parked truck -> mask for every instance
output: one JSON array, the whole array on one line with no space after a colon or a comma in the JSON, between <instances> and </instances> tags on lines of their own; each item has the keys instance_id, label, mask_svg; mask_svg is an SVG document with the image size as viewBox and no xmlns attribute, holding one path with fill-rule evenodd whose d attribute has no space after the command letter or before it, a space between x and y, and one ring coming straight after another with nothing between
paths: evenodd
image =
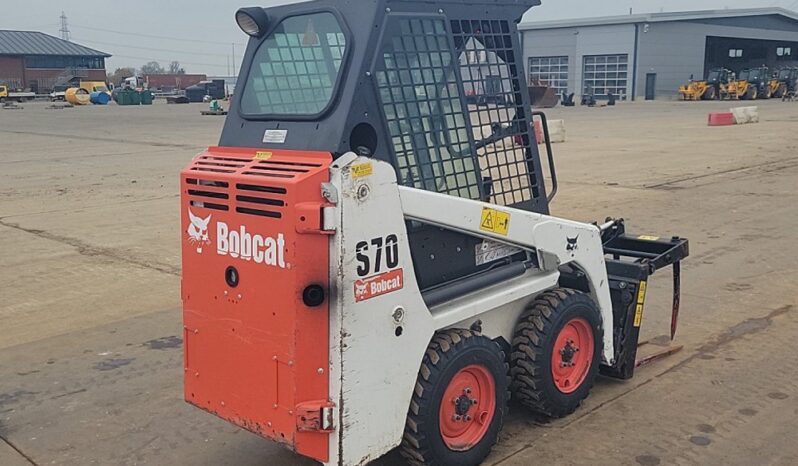
<instances>
[{"instance_id":1,"label":"parked truck","mask_svg":"<svg viewBox=\"0 0 798 466\"><path fill-rule=\"evenodd\" d=\"M25 100L33 100L35 97L35 92L26 92L19 90L11 90L8 85L0 84L0 103L4 103L7 101L15 101L22 102Z\"/></svg>"}]
</instances>

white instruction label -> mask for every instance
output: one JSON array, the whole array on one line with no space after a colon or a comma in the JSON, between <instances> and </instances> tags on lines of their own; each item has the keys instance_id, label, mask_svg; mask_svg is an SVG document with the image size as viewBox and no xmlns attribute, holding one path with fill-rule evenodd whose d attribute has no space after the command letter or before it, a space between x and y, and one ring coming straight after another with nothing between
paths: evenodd
<instances>
[{"instance_id":1,"label":"white instruction label","mask_svg":"<svg viewBox=\"0 0 798 466\"><path fill-rule=\"evenodd\" d=\"M281 144L285 143L288 131L286 130L266 130L264 134L262 142L264 143Z\"/></svg>"},{"instance_id":2,"label":"white instruction label","mask_svg":"<svg viewBox=\"0 0 798 466\"><path fill-rule=\"evenodd\" d=\"M479 266L516 254L522 251L522 249L497 242L487 240L482 243L475 246L476 265Z\"/></svg>"}]
</instances>

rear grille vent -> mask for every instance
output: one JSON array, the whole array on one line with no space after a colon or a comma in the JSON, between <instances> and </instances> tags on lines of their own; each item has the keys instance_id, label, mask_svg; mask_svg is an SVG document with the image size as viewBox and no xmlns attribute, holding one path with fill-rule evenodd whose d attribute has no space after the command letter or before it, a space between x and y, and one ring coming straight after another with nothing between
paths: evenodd
<instances>
[{"instance_id":1,"label":"rear grille vent","mask_svg":"<svg viewBox=\"0 0 798 466\"><path fill-rule=\"evenodd\" d=\"M193 178L186 179L186 184L198 186L196 189L188 189L187 193L189 197L189 204L193 207L205 208L215 210L229 211L229 205L228 203L229 197L227 190L229 183L222 181L206 179Z\"/></svg>"},{"instance_id":2,"label":"rear grille vent","mask_svg":"<svg viewBox=\"0 0 798 466\"><path fill-rule=\"evenodd\" d=\"M230 157L221 157L207 155L203 156L200 156L194 163L193 171L201 171L221 173L234 173L245 166L248 161L245 159Z\"/></svg>"},{"instance_id":3,"label":"rear grille vent","mask_svg":"<svg viewBox=\"0 0 798 466\"><path fill-rule=\"evenodd\" d=\"M245 184L237 184L236 189L247 193L237 195L236 198L237 203L236 212L253 215L276 218L281 218L283 214L278 210L286 205L285 201L277 197L287 194L286 188Z\"/></svg>"},{"instance_id":4,"label":"rear grille vent","mask_svg":"<svg viewBox=\"0 0 798 466\"><path fill-rule=\"evenodd\" d=\"M288 188L297 180L317 173L326 167L323 163L305 159L293 161L290 156L278 154L270 155L271 159L261 160L248 154L242 156L237 150L228 153L222 149L218 151L213 150L197 157L188 169L188 176L185 180L184 193L188 200L190 206L225 211L233 211L241 214L272 218L282 218L288 202ZM231 180L239 180L244 182L231 184Z\"/></svg>"},{"instance_id":5,"label":"rear grille vent","mask_svg":"<svg viewBox=\"0 0 798 466\"><path fill-rule=\"evenodd\" d=\"M271 160L262 160L251 166L244 174L258 176L288 179L293 178L300 174L308 173L313 169L322 166L319 164L300 162L275 161Z\"/></svg>"}]
</instances>

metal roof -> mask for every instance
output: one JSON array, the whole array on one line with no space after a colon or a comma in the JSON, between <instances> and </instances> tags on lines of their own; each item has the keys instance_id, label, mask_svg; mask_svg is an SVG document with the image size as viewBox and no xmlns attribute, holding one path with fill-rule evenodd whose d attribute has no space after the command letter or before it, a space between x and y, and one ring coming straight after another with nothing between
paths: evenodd
<instances>
[{"instance_id":1,"label":"metal roof","mask_svg":"<svg viewBox=\"0 0 798 466\"><path fill-rule=\"evenodd\" d=\"M110 57L111 55L68 41L57 38L44 33L32 31L22 31L0 30L0 55L48 55L71 56Z\"/></svg>"},{"instance_id":2,"label":"metal roof","mask_svg":"<svg viewBox=\"0 0 798 466\"><path fill-rule=\"evenodd\" d=\"M587 26L615 25L622 24L648 23L682 21L742 17L777 15L798 22L798 13L779 7L766 7L762 8L707 10L697 11L637 14L618 16L534 22L521 22L518 30L532 30Z\"/></svg>"}]
</instances>

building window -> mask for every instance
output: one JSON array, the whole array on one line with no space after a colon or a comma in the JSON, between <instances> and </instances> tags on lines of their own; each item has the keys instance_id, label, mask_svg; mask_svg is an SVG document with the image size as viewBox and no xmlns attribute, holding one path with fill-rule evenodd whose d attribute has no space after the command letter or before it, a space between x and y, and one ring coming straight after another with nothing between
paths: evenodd
<instances>
[{"instance_id":1,"label":"building window","mask_svg":"<svg viewBox=\"0 0 798 466\"><path fill-rule=\"evenodd\" d=\"M44 55L42 56L27 56L25 59L26 68L33 69L60 69L73 68L96 69L105 69L104 58L100 57L66 56L54 56Z\"/></svg>"},{"instance_id":2,"label":"building window","mask_svg":"<svg viewBox=\"0 0 798 466\"><path fill-rule=\"evenodd\" d=\"M605 98L611 93L619 99L626 100L628 85L628 54L618 54L616 55L608 55L586 56L583 59L583 94L588 95L592 94L597 98Z\"/></svg>"},{"instance_id":3,"label":"building window","mask_svg":"<svg viewBox=\"0 0 798 466\"><path fill-rule=\"evenodd\" d=\"M731 58L742 58L743 56L743 49L729 49L729 55L727 55Z\"/></svg>"},{"instance_id":4,"label":"building window","mask_svg":"<svg viewBox=\"0 0 798 466\"><path fill-rule=\"evenodd\" d=\"M778 60L790 60L792 56L791 49L791 47L777 47L776 50L776 55Z\"/></svg>"},{"instance_id":5,"label":"building window","mask_svg":"<svg viewBox=\"0 0 798 466\"><path fill-rule=\"evenodd\" d=\"M568 91L569 63L569 58L566 56L559 56L555 57L529 57L529 78L533 83L538 82L542 83L554 88L558 95Z\"/></svg>"}]
</instances>

